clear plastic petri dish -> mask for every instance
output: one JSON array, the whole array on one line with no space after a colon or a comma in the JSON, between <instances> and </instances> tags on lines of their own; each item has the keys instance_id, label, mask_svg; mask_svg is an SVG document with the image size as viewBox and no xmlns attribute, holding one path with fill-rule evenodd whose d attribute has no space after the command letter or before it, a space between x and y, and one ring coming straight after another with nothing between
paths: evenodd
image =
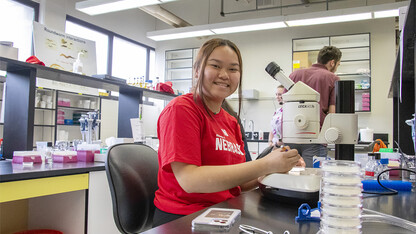
<instances>
[{"instance_id":1,"label":"clear plastic petri dish","mask_svg":"<svg viewBox=\"0 0 416 234\"><path fill-rule=\"evenodd\" d=\"M357 227L351 228L345 228L334 227L330 225L321 224L320 229L317 233L318 234L356 234L360 234L362 233L361 228L362 228L361 225Z\"/></svg>"},{"instance_id":2,"label":"clear plastic petri dish","mask_svg":"<svg viewBox=\"0 0 416 234\"><path fill-rule=\"evenodd\" d=\"M341 207L358 207L362 206L362 194L358 195L338 195L325 193L321 193L320 198L322 204L324 204Z\"/></svg>"},{"instance_id":3,"label":"clear plastic petri dish","mask_svg":"<svg viewBox=\"0 0 416 234\"><path fill-rule=\"evenodd\" d=\"M352 217L350 218L357 217L361 217L362 212L362 208L361 206L349 207L344 207L334 206L326 204L321 204L321 210L322 214L340 217L346 217L344 218Z\"/></svg>"},{"instance_id":4,"label":"clear plastic petri dish","mask_svg":"<svg viewBox=\"0 0 416 234\"><path fill-rule=\"evenodd\" d=\"M333 195L358 195L362 194L362 184L351 185L349 186L336 184L326 183L322 183L321 186L321 192Z\"/></svg>"},{"instance_id":5,"label":"clear plastic petri dish","mask_svg":"<svg viewBox=\"0 0 416 234\"><path fill-rule=\"evenodd\" d=\"M360 166L359 162L343 160L327 160L322 162L321 166L322 172L344 173L361 174Z\"/></svg>"},{"instance_id":6,"label":"clear plastic petri dish","mask_svg":"<svg viewBox=\"0 0 416 234\"><path fill-rule=\"evenodd\" d=\"M363 178L362 175L358 174L351 174L339 173L327 172L323 172L322 176L322 180L324 183L328 183L344 185L352 185L361 184L362 178Z\"/></svg>"},{"instance_id":7,"label":"clear plastic petri dish","mask_svg":"<svg viewBox=\"0 0 416 234\"><path fill-rule=\"evenodd\" d=\"M325 214L321 214L321 225L329 225L336 228L355 228L361 226L361 216L353 217L342 217L329 215Z\"/></svg>"}]
</instances>

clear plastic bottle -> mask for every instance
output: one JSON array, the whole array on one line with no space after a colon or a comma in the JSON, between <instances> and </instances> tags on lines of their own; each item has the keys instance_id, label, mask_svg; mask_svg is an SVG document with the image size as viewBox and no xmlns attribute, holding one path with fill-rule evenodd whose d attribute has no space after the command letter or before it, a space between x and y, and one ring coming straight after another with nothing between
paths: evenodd
<instances>
[{"instance_id":1,"label":"clear plastic bottle","mask_svg":"<svg viewBox=\"0 0 416 234\"><path fill-rule=\"evenodd\" d=\"M153 86L154 90L157 90L157 85L160 83L159 78L160 77L156 77L155 82Z\"/></svg>"},{"instance_id":2,"label":"clear plastic bottle","mask_svg":"<svg viewBox=\"0 0 416 234\"><path fill-rule=\"evenodd\" d=\"M148 80L147 83L147 89L153 90L154 89L153 86L153 81L152 80Z\"/></svg>"},{"instance_id":3,"label":"clear plastic bottle","mask_svg":"<svg viewBox=\"0 0 416 234\"><path fill-rule=\"evenodd\" d=\"M365 167L365 178L366 180L370 180L375 179L375 175L376 171L377 163L375 159L375 154L373 153L368 153L368 160Z\"/></svg>"},{"instance_id":4,"label":"clear plastic bottle","mask_svg":"<svg viewBox=\"0 0 416 234\"><path fill-rule=\"evenodd\" d=\"M374 179L377 179L378 176L382 170L382 166L380 162L381 156L382 155L378 152L374 152L373 155L374 153L376 164L374 170Z\"/></svg>"},{"instance_id":5,"label":"clear plastic bottle","mask_svg":"<svg viewBox=\"0 0 416 234\"><path fill-rule=\"evenodd\" d=\"M381 160L380 158L381 168L380 173L390 168L388 168L389 159L387 158L382 158ZM385 173L381 174L380 179L381 180L388 180L389 178L389 172L383 172Z\"/></svg>"},{"instance_id":6,"label":"clear plastic bottle","mask_svg":"<svg viewBox=\"0 0 416 234\"><path fill-rule=\"evenodd\" d=\"M144 76L141 76L139 82L139 87L141 88L145 88L145 85Z\"/></svg>"}]
</instances>

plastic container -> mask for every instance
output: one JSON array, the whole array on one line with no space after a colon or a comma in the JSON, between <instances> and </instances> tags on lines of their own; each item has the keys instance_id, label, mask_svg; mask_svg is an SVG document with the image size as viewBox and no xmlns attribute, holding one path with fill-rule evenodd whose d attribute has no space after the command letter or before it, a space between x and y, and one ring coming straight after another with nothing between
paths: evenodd
<instances>
[{"instance_id":1,"label":"plastic container","mask_svg":"<svg viewBox=\"0 0 416 234\"><path fill-rule=\"evenodd\" d=\"M360 167L360 163L352 161L334 160L330 160L328 161L323 161L321 166L322 172L321 195L321 214L320 229L318 233L361 233L362 195L362 185L361 183L362 175Z\"/></svg>"},{"instance_id":2,"label":"plastic container","mask_svg":"<svg viewBox=\"0 0 416 234\"><path fill-rule=\"evenodd\" d=\"M12 163L24 164L27 163L42 163L42 160L41 153L37 151L15 151L14 150L13 155Z\"/></svg>"},{"instance_id":3,"label":"plastic container","mask_svg":"<svg viewBox=\"0 0 416 234\"><path fill-rule=\"evenodd\" d=\"M78 161L77 158L77 152L75 151L56 151L52 153L52 161L58 163L73 163Z\"/></svg>"}]
</instances>

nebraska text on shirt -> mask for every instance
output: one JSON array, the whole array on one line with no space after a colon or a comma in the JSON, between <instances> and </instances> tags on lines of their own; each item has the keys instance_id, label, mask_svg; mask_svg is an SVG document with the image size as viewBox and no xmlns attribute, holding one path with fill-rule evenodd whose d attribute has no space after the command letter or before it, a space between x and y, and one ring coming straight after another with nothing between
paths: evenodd
<instances>
[{"instance_id":1,"label":"nebraska text on shirt","mask_svg":"<svg viewBox=\"0 0 416 234\"><path fill-rule=\"evenodd\" d=\"M239 145L235 143L230 142L226 140L222 137L219 137L217 134L216 141L216 150L219 150L228 151L242 155L245 155L241 152L240 148L240 145Z\"/></svg>"}]
</instances>

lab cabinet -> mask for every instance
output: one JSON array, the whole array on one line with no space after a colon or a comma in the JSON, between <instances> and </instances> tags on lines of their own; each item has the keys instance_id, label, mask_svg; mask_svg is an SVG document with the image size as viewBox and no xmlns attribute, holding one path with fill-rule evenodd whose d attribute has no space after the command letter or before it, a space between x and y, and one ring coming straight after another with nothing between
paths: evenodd
<instances>
[{"instance_id":1,"label":"lab cabinet","mask_svg":"<svg viewBox=\"0 0 416 234\"><path fill-rule=\"evenodd\" d=\"M324 46L333 45L340 49L342 53L341 63L337 70L336 74L340 77L341 80L353 80L355 83L355 111L360 112L371 112L371 59L370 36L369 32L364 34L344 35L309 38L293 39L292 49L293 49L292 57L293 65L292 69L295 70L309 67L316 62L319 50Z\"/></svg>"},{"instance_id":2,"label":"lab cabinet","mask_svg":"<svg viewBox=\"0 0 416 234\"><path fill-rule=\"evenodd\" d=\"M36 147L36 142L41 141L52 142L53 145L56 141L71 141L75 139L82 139L80 129L79 118L84 114L95 111L99 112L100 108L101 98L98 96L87 95L80 93L76 93L58 90L46 89L42 87L37 87L36 90L35 103L33 147Z\"/></svg>"},{"instance_id":3,"label":"lab cabinet","mask_svg":"<svg viewBox=\"0 0 416 234\"><path fill-rule=\"evenodd\" d=\"M197 48L192 48L188 49L169 50L165 51L165 81L171 81L173 86L172 88L179 91L179 93L186 93L190 92L190 88L192 87L192 82L193 72L192 67L197 54L198 50Z\"/></svg>"},{"instance_id":4,"label":"lab cabinet","mask_svg":"<svg viewBox=\"0 0 416 234\"><path fill-rule=\"evenodd\" d=\"M36 147L36 141L54 142L55 136L55 112L56 114L55 103L56 91L51 89L46 89L41 87L37 87L36 90L35 102L34 125L34 135L33 140L34 138L33 146Z\"/></svg>"},{"instance_id":5,"label":"lab cabinet","mask_svg":"<svg viewBox=\"0 0 416 234\"><path fill-rule=\"evenodd\" d=\"M64 91L57 90L57 99L56 132L56 140L59 141L63 140L66 141L72 141L75 139L82 139L80 128L80 124L79 120L81 116L86 114L89 112L99 112L100 108L101 98L98 96L87 95L82 93L76 93Z\"/></svg>"}]
</instances>

